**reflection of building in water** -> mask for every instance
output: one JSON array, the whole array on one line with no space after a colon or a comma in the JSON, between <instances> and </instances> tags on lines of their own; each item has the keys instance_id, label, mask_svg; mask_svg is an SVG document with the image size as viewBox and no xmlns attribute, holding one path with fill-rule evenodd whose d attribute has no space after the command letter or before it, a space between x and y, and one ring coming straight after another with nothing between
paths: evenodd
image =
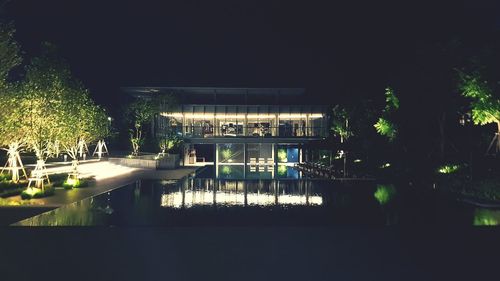
<instances>
[{"instance_id":1,"label":"reflection of building in water","mask_svg":"<svg viewBox=\"0 0 500 281\"><path fill-rule=\"evenodd\" d=\"M275 180L271 181L231 181L208 179L189 179L182 184L174 188L165 191L161 198L161 203L162 207L180 208L189 208L195 206L224 205L233 206L258 206L281 205L296 205L317 206L323 204L323 198L314 192L310 181L287 181L287 182Z\"/></svg>"}]
</instances>

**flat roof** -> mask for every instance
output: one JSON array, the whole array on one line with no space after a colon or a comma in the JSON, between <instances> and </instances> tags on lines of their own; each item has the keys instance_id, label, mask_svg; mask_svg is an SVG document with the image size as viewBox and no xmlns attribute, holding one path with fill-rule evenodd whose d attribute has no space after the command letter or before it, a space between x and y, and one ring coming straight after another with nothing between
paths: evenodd
<instances>
[{"instance_id":1,"label":"flat roof","mask_svg":"<svg viewBox=\"0 0 500 281\"><path fill-rule=\"evenodd\" d=\"M172 92L176 93L199 94L205 94L209 95L218 94L225 94L246 95L244 94L257 95L265 94L274 95L303 95L305 92L305 88L245 88L223 87L155 87L141 86L139 87L121 87L121 90L127 93L134 94L146 94L165 93Z\"/></svg>"}]
</instances>

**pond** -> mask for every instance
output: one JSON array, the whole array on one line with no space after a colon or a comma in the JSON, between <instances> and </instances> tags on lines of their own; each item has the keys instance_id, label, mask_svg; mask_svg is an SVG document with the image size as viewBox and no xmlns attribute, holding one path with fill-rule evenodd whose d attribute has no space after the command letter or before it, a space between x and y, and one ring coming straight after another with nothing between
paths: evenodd
<instances>
[{"instance_id":1,"label":"pond","mask_svg":"<svg viewBox=\"0 0 500 281\"><path fill-rule=\"evenodd\" d=\"M408 185L383 184L370 181L337 181L301 178L293 171L282 172L288 177L269 179L217 179L206 176L210 175L206 170L192 177L188 177L178 181L154 180L141 180L113 191L82 200L16 223L22 226L323 226L346 225L360 226L415 225L456 225L460 226L483 225L497 225L500 221L500 211L476 208L459 202L432 189L426 189Z\"/></svg>"}]
</instances>

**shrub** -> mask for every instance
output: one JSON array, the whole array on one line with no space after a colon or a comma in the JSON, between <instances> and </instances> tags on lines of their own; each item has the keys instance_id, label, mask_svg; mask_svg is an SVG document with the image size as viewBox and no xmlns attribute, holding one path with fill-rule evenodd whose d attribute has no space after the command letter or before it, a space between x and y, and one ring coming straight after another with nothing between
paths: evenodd
<instances>
[{"instance_id":1,"label":"shrub","mask_svg":"<svg viewBox=\"0 0 500 281\"><path fill-rule=\"evenodd\" d=\"M1 173L0 176L0 181L10 181L11 179L11 175L8 173Z\"/></svg>"},{"instance_id":2,"label":"shrub","mask_svg":"<svg viewBox=\"0 0 500 281\"><path fill-rule=\"evenodd\" d=\"M60 187L58 186L63 186L63 184L66 180L68 176L68 174L66 173L61 173L57 174L49 175L49 178L53 186L55 186Z\"/></svg>"},{"instance_id":3,"label":"shrub","mask_svg":"<svg viewBox=\"0 0 500 281\"><path fill-rule=\"evenodd\" d=\"M0 184L0 193L10 190L19 188L23 188L28 183L25 181L21 181L17 183L16 183L9 181L1 181Z\"/></svg>"},{"instance_id":4,"label":"shrub","mask_svg":"<svg viewBox=\"0 0 500 281\"><path fill-rule=\"evenodd\" d=\"M21 196L22 199L41 198L53 195L55 193L55 189L50 185L49 185L44 188L46 189L42 191L41 189L33 188L32 187L22 191Z\"/></svg>"},{"instance_id":5,"label":"shrub","mask_svg":"<svg viewBox=\"0 0 500 281\"><path fill-rule=\"evenodd\" d=\"M0 197L3 198L4 198L21 194L23 190L23 187L19 187L21 188L12 189L1 192L0 193Z\"/></svg>"},{"instance_id":6,"label":"shrub","mask_svg":"<svg viewBox=\"0 0 500 281\"><path fill-rule=\"evenodd\" d=\"M92 178L82 178L84 179L79 179L73 182L68 182L68 180L64 181L62 185L65 189L80 188L88 187L93 180Z\"/></svg>"}]
</instances>

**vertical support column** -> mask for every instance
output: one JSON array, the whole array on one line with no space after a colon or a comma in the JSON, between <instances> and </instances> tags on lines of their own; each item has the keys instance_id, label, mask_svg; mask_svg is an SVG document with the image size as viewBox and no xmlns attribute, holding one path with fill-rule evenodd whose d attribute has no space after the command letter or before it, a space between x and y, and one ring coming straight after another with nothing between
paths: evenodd
<instances>
[{"instance_id":1,"label":"vertical support column","mask_svg":"<svg viewBox=\"0 0 500 281\"><path fill-rule=\"evenodd\" d=\"M218 152L217 143L214 143L214 158L215 174L215 179L216 181L219 176L218 165L219 160L218 157Z\"/></svg>"},{"instance_id":2,"label":"vertical support column","mask_svg":"<svg viewBox=\"0 0 500 281\"><path fill-rule=\"evenodd\" d=\"M184 167L185 165L189 163L188 154L189 148L188 150L189 144L184 144L183 147L183 163L182 163Z\"/></svg>"},{"instance_id":3,"label":"vertical support column","mask_svg":"<svg viewBox=\"0 0 500 281\"><path fill-rule=\"evenodd\" d=\"M272 143L272 152L274 160L273 163L274 163L273 168L273 178L276 178L278 166L278 162L277 151L278 150L277 143Z\"/></svg>"},{"instance_id":4,"label":"vertical support column","mask_svg":"<svg viewBox=\"0 0 500 281\"><path fill-rule=\"evenodd\" d=\"M247 196L248 196L247 186L245 181L242 181L243 188L244 192L244 206L248 206L248 200Z\"/></svg>"},{"instance_id":5,"label":"vertical support column","mask_svg":"<svg viewBox=\"0 0 500 281\"><path fill-rule=\"evenodd\" d=\"M216 194L219 188L219 182L215 177L213 180L214 185L213 186L213 206L215 207L217 202L216 199Z\"/></svg>"},{"instance_id":6,"label":"vertical support column","mask_svg":"<svg viewBox=\"0 0 500 281\"><path fill-rule=\"evenodd\" d=\"M279 113L277 114L275 114L275 121L274 132L274 136L279 136Z\"/></svg>"},{"instance_id":7,"label":"vertical support column","mask_svg":"<svg viewBox=\"0 0 500 281\"><path fill-rule=\"evenodd\" d=\"M243 128L243 134L245 137L248 136L248 106L247 109L245 113Z\"/></svg>"},{"instance_id":8,"label":"vertical support column","mask_svg":"<svg viewBox=\"0 0 500 281\"><path fill-rule=\"evenodd\" d=\"M306 131L306 136L311 136L312 134L312 128L310 128L310 114L306 114L306 128L305 133Z\"/></svg>"},{"instance_id":9,"label":"vertical support column","mask_svg":"<svg viewBox=\"0 0 500 281\"><path fill-rule=\"evenodd\" d=\"M303 163L303 157L302 153L303 155L302 150L303 152L302 144L300 144L298 148L299 158L299 163Z\"/></svg>"},{"instance_id":10,"label":"vertical support column","mask_svg":"<svg viewBox=\"0 0 500 281\"><path fill-rule=\"evenodd\" d=\"M246 179L247 162L247 144L246 142L242 145L244 145L243 150L243 179ZM246 197L245 195L245 199L246 201Z\"/></svg>"},{"instance_id":11,"label":"vertical support column","mask_svg":"<svg viewBox=\"0 0 500 281\"><path fill-rule=\"evenodd\" d=\"M278 189L279 187L278 180L273 180L274 193L275 199L275 205L278 205Z\"/></svg>"},{"instance_id":12,"label":"vertical support column","mask_svg":"<svg viewBox=\"0 0 500 281\"><path fill-rule=\"evenodd\" d=\"M321 121L320 136L321 137L325 136L325 118L322 114Z\"/></svg>"},{"instance_id":13,"label":"vertical support column","mask_svg":"<svg viewBox=\"0 0 500 281\"><path fill-rule=\"evenodd\" d=\"M216 106L214 106L213 124L213 137L218 136L218 127L216 123L217 122L216 115Z\"/></svg>"}]
</instances>

